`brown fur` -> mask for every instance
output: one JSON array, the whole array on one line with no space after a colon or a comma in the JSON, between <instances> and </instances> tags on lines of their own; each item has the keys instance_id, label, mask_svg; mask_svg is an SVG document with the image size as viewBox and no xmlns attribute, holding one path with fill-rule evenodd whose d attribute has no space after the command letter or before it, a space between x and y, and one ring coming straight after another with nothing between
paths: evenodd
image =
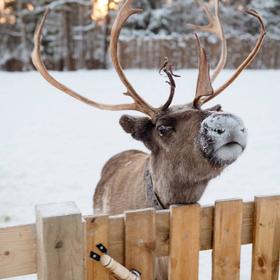
<instances>
[{"instance_id":1,"label":"brown fur","mask_svg":"<svg viewBox=\"0 0 280 280\"><path fill-rule=\"evenodd\" d=\"M134 150L124 152L115 156L107 162L102 171L101 179L98 184L94 196L94 209L95 213L119 214L126 210L130 210L152 206L147 199L145 182L144 181L144 169L147 161L151 173L155 191L166 208L173 204L183 204L197 202L203 193L210 179L215 177L220 174L223 168L212 166L209 162L202 154L195 142L200 126L202 120L209 115L206 111L194 110L186 106L182 108L175 107L167 113L157 118L152 126L148 118L138 118L128 119L123 125L125 130L133 135L133 137L144 142L145 145L152 151L150 155ZM172 124L176 131L161 137L158 134L157 127L163 124L168 125Z\"/></svg>"},{"instance_id":2,"label":"brown fur","mask_svg":"<svg viewBox=\"0 0 280 280\"><path fill-rule=\"evenodd\" d=\"M106 213L111 215L120 214L127 210L152 207L151 202L147 199L146 186L144 178L144 173L145 165L148 164L152 179L155 191L166 208L173 204L183 204L197 202L202 195L210 179L219 175L223 168L212 166L207 159L203 156L196 143L196 139L202 120L209 115L208 111L195 110L189 106L182 107L174 107L154 120L147 118L139 118L126 116L122 117L120 122L126 132L130 133L134 138L143 142L151 151L150 155L134 150L124 152L117 155L110 159L103 168L101 179L98 184L94 196L94 212L97 214L102 213ZM157 280L167 280L167 258L159 258L158 263ZM159 135L158 129L161 125L172 126L172 132L168 132L163 136Z\"/></svg>"},{"instance_id":3,"label":"brown fur","mask_svg":"<svg viewBox=\"0 0 280 280\"><path fill-rule=\"evenodd\" d=\"M96 188L94 199L94 209L96 213L121 214L126 210L131 210L150 206L146 198L144 179L144 167L145 163L148 158L148 155L142 152L134 150L130 150L119 154L110 159L104 167L102 171L101 179Z\"/></svg>"}]
</instances>

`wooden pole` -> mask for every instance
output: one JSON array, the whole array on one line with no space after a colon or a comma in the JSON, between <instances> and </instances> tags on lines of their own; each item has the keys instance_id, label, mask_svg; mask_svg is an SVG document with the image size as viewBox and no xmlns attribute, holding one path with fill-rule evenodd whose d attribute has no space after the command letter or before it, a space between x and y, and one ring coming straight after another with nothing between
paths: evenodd
<instances>
[{"instance_id":1,"label":"wooden pole","mask_svg":"<svg viewBox=\"0 0 280 280\"><path fill-rule=\"evenodd\" d=\"M84 255L84 237L81 213L73 202L68 202L66 203L40 205L36 207L36 219L37 241L37 271L39 280L65 280L84 279L84 263L83 259Z\"/></svg>"}]
</instances>

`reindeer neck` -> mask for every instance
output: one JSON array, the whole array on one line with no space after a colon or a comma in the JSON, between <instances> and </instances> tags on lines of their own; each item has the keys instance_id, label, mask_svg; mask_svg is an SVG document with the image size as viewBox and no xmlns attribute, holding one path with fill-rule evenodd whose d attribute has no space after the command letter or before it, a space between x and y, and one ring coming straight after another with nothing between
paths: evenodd
<instances>
[{"instance_id":1,"label":"reindeer neck","mask_svg":"<svg viewBox=\"0 0 280 280\"><path fill-rule=\"evenodd\" d=\"M168 208L170 205L179 204L188 204L197 202L201 197L208 183L212 177L208 176L199 176L189 169L184 166L180 166L176 165L172 166L169 161L160 158L160 163L158 158L154 158L152 154L147 163L147 167L151 176L152 183L154 192L164 206L164 208Z\"/></svg>"}]
</instances>

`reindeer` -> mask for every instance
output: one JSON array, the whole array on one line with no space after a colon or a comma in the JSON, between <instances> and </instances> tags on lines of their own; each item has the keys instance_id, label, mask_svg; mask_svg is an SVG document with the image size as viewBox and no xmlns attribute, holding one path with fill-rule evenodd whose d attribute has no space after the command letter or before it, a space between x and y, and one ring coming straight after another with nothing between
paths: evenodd
<instances>
[{"instance_id":1,"label":"reindeer","mask_svg":"<svg viewBox=\"0 0 280 280\"><path fill-rule=\"evenodd\" d=\"M128 80L121 66L118 55L118 40L122 28L130 16L141 11L132 7L132 0L126 0L119 11L112 28L110 47L109 47L113 65L120 79L126 88L126 95L133 99L133 103L112 105L98 103L79 94L57 81L49 74L42 61L40 53L40 41L42 30L48 11L46 11L41 22L38 26L34 36L35 45L32 56L34 65L44 78L56 88L80 101L99 109L115 111L131 110L142 113L146 116L135 116L125 115L120 118L120 126L135 139L142 142L150 150L150 154L135 150L126 151L116 155L107 162L103 168L101 178L95 190L93 207L95 213L119 214L126 210L150 207L160 210L175 204L185 204L196 203L201 197L210 180L216 177L239 157L245 149L247 140L247 131L242 120L238 117L230 113L223 112L220 105L205 109L201 107L226 90L237 78L244 69L253 61L260 49L265 35L265 27L261 17L255 10L247 10L246 13L256 18L260 25L260 34L255 46L247 57L228 80L217 89L213 89L213 83L226 64L227 50L227 45L219 14L219 0L214 0L201 4L209 20L209 24L205 26L192 26L198 30L211 32L221 40L221 55L218 63L211 76L206 53L195 33L198 48L199 66L199 72L195 97L192 102L184 105L171 106L176 87L172 68L167 59L161 70L165 72L170 86L170 92L168 100L160 108L155 108L142 99ZM166 260L161 261L156 279L167 279Z\"/></svg>"}]
</instances>

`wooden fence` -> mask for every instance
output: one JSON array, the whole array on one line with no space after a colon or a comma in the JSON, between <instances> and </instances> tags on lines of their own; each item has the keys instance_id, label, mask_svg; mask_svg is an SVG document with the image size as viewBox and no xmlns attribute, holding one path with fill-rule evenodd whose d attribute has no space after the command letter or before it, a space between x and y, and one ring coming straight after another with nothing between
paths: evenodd
<instances>
[{"instance_id":1,"label":"wooden fence","mask_svg":"<svg viewBox=\"0 0 280 280\"><path fill-rule=\"evenodd\" d=\"M197 69L197 47L193 36L175 35L170 35L163 37L159 36L149 37L132 37L132 38L120 41L120 53L121 63L124 68L142 68L159 69L163 62L163 58L167 56L177 69ZM249 68L256 69L280 69L280 40L267 37L258 55ZM255 36L248 36L247 38L231 37L227 39L228 47L227 46L228 54L226 68L235 69L239 66L249 53L252 48L255 44L256 40ZM220 41L214 42L205 37L201 36L201 40L203 45L206 49L210 64L214 67L217 63L220 56Z\"/></svg>"},{"instance_id":2,"label":"wooden fence","mask_svg":"<svg viewBox=\"0 0 280 280\"><path fill-rule=\"evenodd\" d=\"M46 280L110 280L109 274L101 265L90 260L88 256L90 251L94 249L96 244L100 242L109 247L109 254L130 269L134 268L142 272L142 280L154 280L155 265L155 258L161 256L169 256L169 280L189 280L198 279L199 259L199 251L212 249L212 280L240 279L240 249L242 244L253 244L252 263L252 280L278 280L279 272L280 223L280 196L257 197L254 202L244 203L240 200L218 201L214 207L202 207L197 204L179 207L173 206L169 210L159 211L148 209L127 212L123 215L113 216L82 217L74 203L54 204L44 205L36 207L36 224L4 228L0 228L0 279L8 277L37 273L39 279Z\"/></svg>"}]
</instances>

